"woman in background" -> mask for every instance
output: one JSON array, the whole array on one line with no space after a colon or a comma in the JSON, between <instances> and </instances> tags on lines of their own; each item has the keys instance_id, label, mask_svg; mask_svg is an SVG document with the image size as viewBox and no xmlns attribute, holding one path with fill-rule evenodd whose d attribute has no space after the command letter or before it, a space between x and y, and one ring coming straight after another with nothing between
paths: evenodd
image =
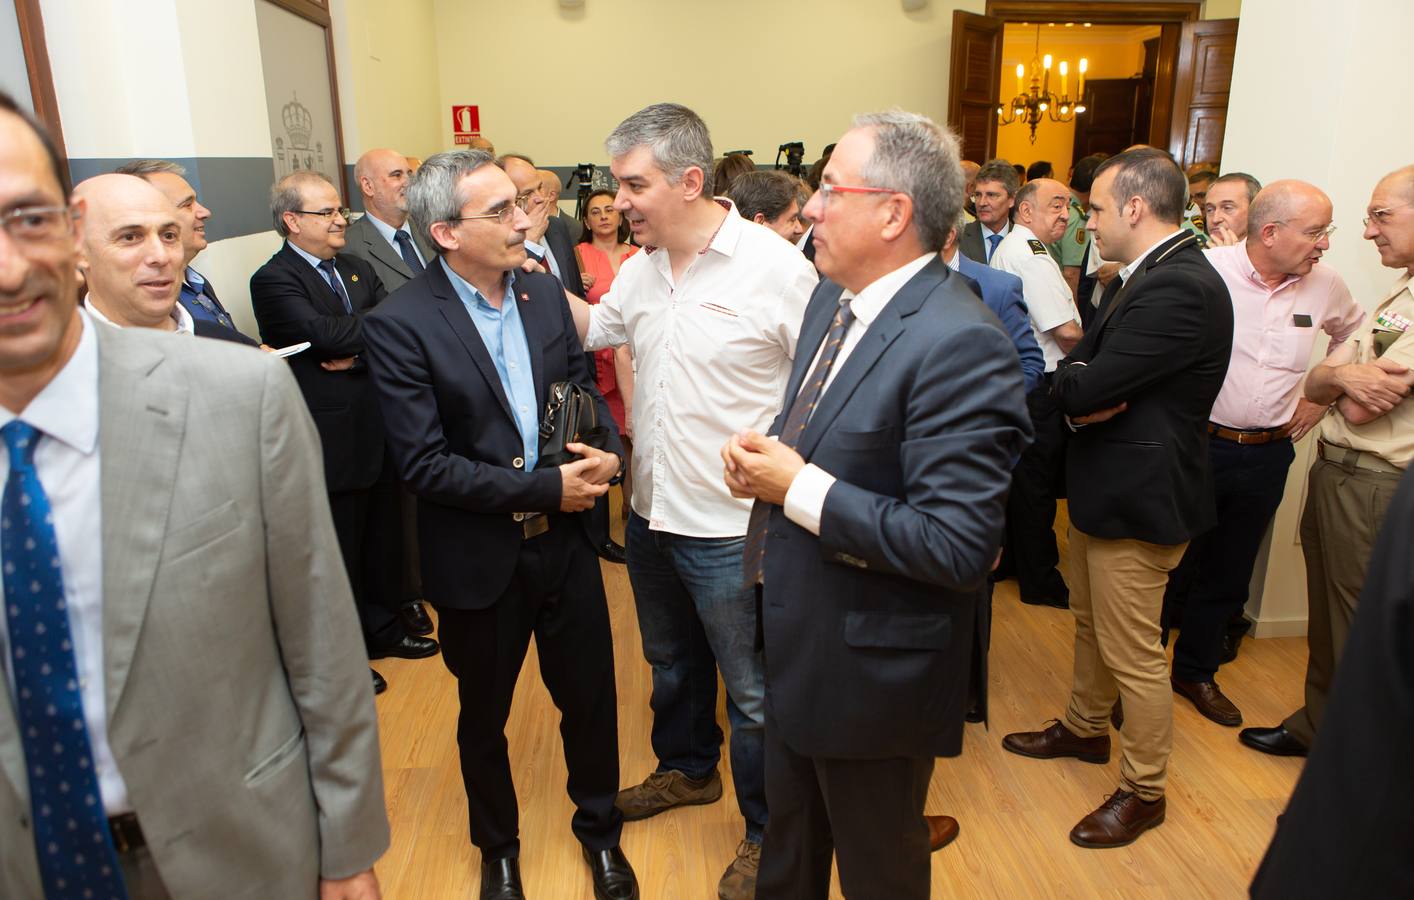
<instances>
[{"instance_id":1,"label":"woman in background","mask_svg":"<svg viewBox=\"0 0 1414 900\"><path fill-rule=\"evenodd\" d=\"M581 220L584 227L580 242L575 248L588 303L597 304L608 291L623 261L639 249L628 244L629 226L613 205L614 192L606 190L595 190L586 198L582 207ZM633 361L627 345L614 349L603 349L595 352L596 385L610 409L624 445L626 462L631 459L633 380ZM622 485L623 495L622 517L627 520L631 495L631 468L626 471Z\"/></svg>"}]
</instances>

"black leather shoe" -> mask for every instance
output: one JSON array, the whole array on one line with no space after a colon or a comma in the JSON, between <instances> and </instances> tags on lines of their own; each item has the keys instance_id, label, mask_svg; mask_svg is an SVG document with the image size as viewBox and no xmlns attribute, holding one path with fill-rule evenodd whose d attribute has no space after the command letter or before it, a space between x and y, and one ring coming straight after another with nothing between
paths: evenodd
<instances>
[{"instance_id":1,"label":"black leather shoe","mask_svg":"<svg viewBox=\"0 0 1414 900\"><path fill-rule=\"evenodd\" d=\"M611 563L620 564L626 564L627 559L625 547L611 540L610 540L596 548L597 555L602 559Z\"/></svg>"},{"instance_id":2,"label":"black leather shoe","mask_svg":"<svg viewBox=\"0 0 1414 900\"><path fill-rule=\"evenodd\" d=\"M594 893L596 900L639 900L639 889L636 876L620 847L616 846L611 849L597 852L583 848L584 856L591 870L594 886Z\"/></svg>"},{"instance_id":3,"label":"black leather shoe","mask_svg":"<svg viewBox=\"0 0 1414 900\"><path fill-rule=\"evenodd\" d=\"M965 714L965 722L970 723L980 723L984 722L986 717L982 705L978 702L969 707Z\"/></svg>"},{"instance_id":4,"label":"black leather shoe","mask_svg":"<svg viewBox=\"0 0 1414 900\"><path fill-rule=\"evenodd\" d=\"M434 626L421 601L412 601L403 605L399 611L399 616L406 630L413 635L424 636L429 635L434 631Z\"/></svg>"},{"instance_id":5,"label":"black leather shoe","mask_svg":"<svg viewBox=\"0 0 1414 900\"><path fill-rule=\"evenodd\" d=\"M525 896L521 883L518 860L514 858L508 858L482 862L481 873L480 900L525 900Z\"/></svg>"},{"instance_id":6,"label":"black leather shoe","mask_svg":"<svg viewBox=\"0 0 1414 900\"><path fill-rule=\"evenodd\" d=\"M1050 607L1060 609L1069 609L1068 595L1060 597L1020 597L1021 602L1028 605Z\"/></svg>"},{"instance_id":7,"label":"black leather shoe","mask_svg":"<svg viewBox=\"0 0 1414 900\"><path fill-rule=\"evenodd\" d=\"M392 644L373 648L369 654L369 659L380 659L390 657L410 659L419 659L433 656L439 651L439 645L435 640L411 635L407 635L400 640Z\"/></svg>"},{"instance_id":8,"label":"black leather shoe","mask_svg":"<svg viewBox=\"0 0 1414 900\"><path fill-rule=\"evenodd\" d=\"M1238 656L1243 634L1241 633L1226 632L1222 639L1220 654L1220 663L1225 664L1234 661Z\"/></svg>"},{"instance_id":9,"label":"black leather shoe","mask_svg":"<svg viewBox=\"0 0 1414 900\"><path fill-rule=\"evenodd\" d=\"M1279 724L1275 727L1261 728L1246 728L1239 732L1239 739L1242 744L1270 755L1304 757L1308 755L1309 749L1297 738Z\"/></svg>"},{"instance_id":10,"label":"black leather shoe","mask_svg":"<svg viewBox=\"0 0 1414 900\"><path fill-rule=\"evenodd\" d=\"M388 687L386 680L380 674L374 670L370 670L371 672L375 695L380 694L386 691Z\"/></svg>"}]
</instances>

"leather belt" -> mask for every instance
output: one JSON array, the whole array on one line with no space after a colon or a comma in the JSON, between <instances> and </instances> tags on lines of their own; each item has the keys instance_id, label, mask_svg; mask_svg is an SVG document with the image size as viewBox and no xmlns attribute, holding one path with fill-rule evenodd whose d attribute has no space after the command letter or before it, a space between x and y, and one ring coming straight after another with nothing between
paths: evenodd
<instances>
[{"instance_id":1,"label":"leather belt","mask_svg":"<svg viewBox=\"0 0 1414 900\"><path fill-rule=\"evenodd\" d=\"M521 524L524 541L546 533L550 528L550 519L545 513L512 513L512 519Z\"/></svg>"},{"instance_id":2,"label":"leather belt","mask_svg":"<svg viewBox=\"0 0 1414 900\"><path fill-rule=\"evenodd\" d=\"M146 841L137 817L135 813L126 813L115 816L109 817L108 824L113 840L116 851L121 854L137 849L146 845Z\"/></svg>"},{"instance_id":3,"label":"leather belt","mask_svg":"<svg viewBox=\"0 0 1414 900\"><path fill-rule=\"evenodd\" d=\"M1243 445L1262 445L1274 441L1287 439L1286 435L1282 434L1283 427L1263 429L1235 429L1226 427L1210 421L1208 427L1208 433L1221 439Z\"/></svg>"},{"instance_id":4,"label":"leather belt","mask_svg":"<svg viewBox=\"0 0 1414 900\"><path fill-rule=\"evenodd\" d=\"M1381 457L1370 453L1332 444L1322 440L1318 442L1318 452L1321 458L1337 464L1349 466L1383 474L1403 475L1404 471Z\"/></svg>"}]
</instances>

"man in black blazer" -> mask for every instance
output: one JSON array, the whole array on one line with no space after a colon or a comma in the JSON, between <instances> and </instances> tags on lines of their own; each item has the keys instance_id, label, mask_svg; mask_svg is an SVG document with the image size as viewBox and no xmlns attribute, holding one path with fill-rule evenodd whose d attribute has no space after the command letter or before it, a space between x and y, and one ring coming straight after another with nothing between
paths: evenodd
<instances>
[{"instance_id":1,"label":"man in black blazer","mask_svg":"<svg viewBox=\"0 0 1414 900\"><path fill-rule=\"evenodd\" d=\"M1124 265L1106 290L1103 312L1053 374L1052 395L1074 430L1066 463L1070 502L1071 608L1077 620L1073 688L1065 717L1043 731L1007 735L1003 745L1012 752L1038 758L1073 756L1094 764L1108 762L1110 715L1117 699L1124 700L1123 747L1119 789L1069 833L1081 847L1122 847L1165 819L1164 789L1172 740L1172 698L1167 660L1160 639L1160 614L1169 572L1178 564L1190 539L1216 523L1216 509L1207 449L1207 418L1226 374L1233 333L1232 301L1223 280L1202 253L1195 236L1180 226L1185 193L1185 177L1167 153L1144 147L1110 158L1097 170L1087 225L1099 253Z\"/></svg>"},{"instance_id":2,"label":"man in black blazer","mask_svg":"<svg viewBox=\"0 0 1414 900\"><path fill-rule=\"evenodd\" d=\"M363 200L365 214L347 227L345 253L360 257L371 265L387 292L391 293L421 273L434 254L420 235L409 225L405 190L412 171L406 157L395 150L379 148L367 151L355 162L355 180ZM400 611L405 627L414 634L424 635L432 633L433 625L422 605L415 521L415 503L410 494L400 487L399 498L403 515L402 604Z\"/></svg>"},{"instance_id":3,"label":"man in black blazer","mask_svg":"<svg viewBox=\"0 0 1414 900\"><path fill-rule=\"evenodd\" d=\"M840 141L804 214L813 221L818 263L825 276L809 303L774 440L749 431L732 438L722 450L728 485L736 495L756 497L743 560L748 579L762 579L760 611L766 682L766 783L769 810L755 897L823 898L828 895L832 849L837 858L841 890L849 897L925 898L930 894L929 837L922 810L935 757L960 753L974 615L999 546L1012 464L1031 437L1018 356L998 320L938 255L962 203L962 176L955 137L920 115L896 112L863 116ZM870 185L864 172L893 172L890 183Z\"/></svg>"},{"instance_id":4,"label":"man in black blazer","mask_svg":"<svg viewBox=\"0 0 1414 900\"><path fill-rule=\"evenodd\" d=\"M437 609L446 665L459 681L458 739L473 842L482 852L482 898L521 898L517 804L504 732L518 675L532 634L536 640L543 680L560 712L570 796L578 807L571 824L589 862L598 899L637 898L637 880L618 846L623 817L614 807L619 771L612 639L600 569L581 514L603 495L622 467L621 446L611 429L601 450L575 443L569 449L583 457L560 465L540 463L540 421L553 383L571 381L593 393L601 421L609 421L608 407L594 389L562 288L552 276L521 271L528 220L511 179L481 150L433 155L416 173L408 191L413 220L441 256L366 320L368 352L399 472L417 499L424 597Z\"/></svg>"},{"instance_id":5,"label":"man in black blazer","mask_svg":"<svg viewBox=\"0 0 1414 900\"><path fill-rule=\"evenodd\" d=\"M367 366L364 362L363 316L386 296L381 280L365 260L339 253L346 244L347 214L333 185L315 172L299 172L281 179L272 193L272 214L277 231L286 238L285 245L251 277L250 289L253 311L264 342L277 347L308 341L311 348L288 359L320 434L331 510L371 658L390 656L421 658L435 654L436 642L408 634L396 613L401 603L400 558L402 541L395 474L385 450L383 421Z\"/></svg>"}]
</instances>

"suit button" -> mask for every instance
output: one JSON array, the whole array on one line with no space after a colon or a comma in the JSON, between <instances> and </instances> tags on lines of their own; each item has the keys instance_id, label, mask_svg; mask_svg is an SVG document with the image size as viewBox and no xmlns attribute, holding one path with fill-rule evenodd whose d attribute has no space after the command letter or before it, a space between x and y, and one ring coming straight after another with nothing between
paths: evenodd
<instances>
[{"instance_id":1,"label":"suit button","mask_svg":"<svg viewBox=\"0 0 1414 900\"><path fill-rule=\"evenodd\" d=\"M524 459L521 457L515 457L513 460L513 467L521 470L524 466Z\"/></svg>"},{"instance_id":2,"label":"suit button","mask_svg":"<svg viewBox=\"0 0 1414 900\"><path fill-rule=\"evenodd\" d=\"M524 513L517 512L512 514L513 521L517 522L521 522L524 518Z\"/></svg>"},{"instance_id":3,"label":"suit button","mask_svg":"<svg viewBox=\"0 0 1414 900\"><path fill-rule=\"evenodd\" d=\"M19 825L22 830L27 830L29 827L29 819L26 815L21 815L19 819Z\"/></svg>"}]
</instances>

